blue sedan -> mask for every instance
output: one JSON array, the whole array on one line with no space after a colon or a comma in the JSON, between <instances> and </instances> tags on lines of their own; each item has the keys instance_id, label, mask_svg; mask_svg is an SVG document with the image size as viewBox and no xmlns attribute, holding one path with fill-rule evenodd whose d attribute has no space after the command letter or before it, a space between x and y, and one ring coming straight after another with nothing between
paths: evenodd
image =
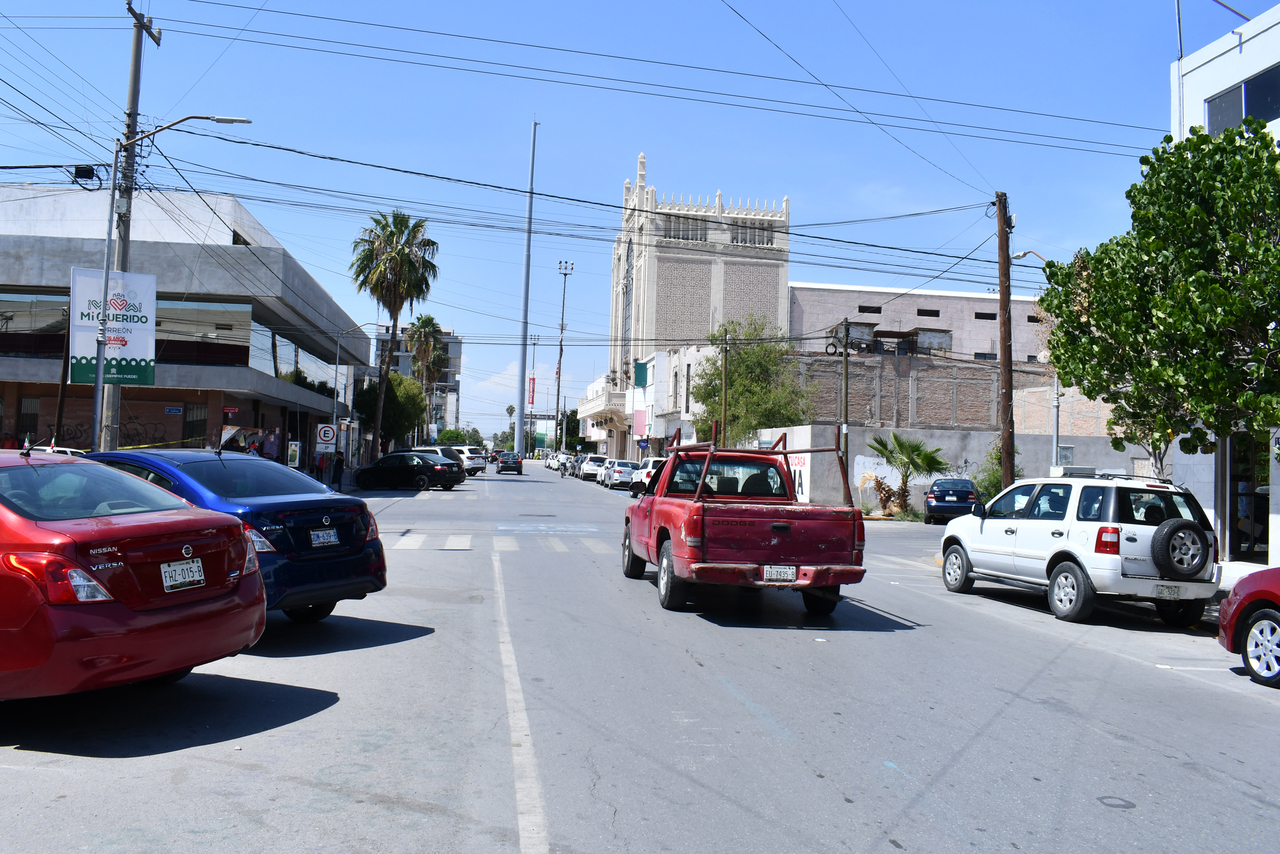
<instances>
[{"instance_id":1,"label":"blue sedan","mask_svg":"<svg viewBox=\"0 0 1280 854\"><path fill-rule=\"evenodd\" d=\"M89 458L149 480L199 507L223 512L238 517L257 550L268 609L278 609L297 622L315 622L328 616L340 599L361 599L386 587L386 562L375 518L362 499L334 492L315 480L286 466L254 456L199 450L146 450L94 453Z\"/></svg>"}]
</instances>

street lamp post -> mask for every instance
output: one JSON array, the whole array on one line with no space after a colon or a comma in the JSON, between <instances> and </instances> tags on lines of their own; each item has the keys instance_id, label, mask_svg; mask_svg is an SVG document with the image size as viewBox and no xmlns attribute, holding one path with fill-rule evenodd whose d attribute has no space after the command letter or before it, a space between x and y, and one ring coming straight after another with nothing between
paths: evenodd
<instances>
[{"instance_id":1,"label":"street lamp post","mask_svg":"<svg viewBox=\"0 0 1280 854\"><path fill-rule=\"evenodd\" d=\"M103 407L107 317L106 310L109 298L110 276L112 264L112 219L116 214L116 185L120 155L123 149L189 120L204 120L228 124L250 124L251 120L242 118L194 115L188 116L126 140L116 140L114 149L109 198L106 244L102 293L96 342L96 361L94 396L94 425L92 451L100 451L102 444Z\"/></svg>"},{"instance_id":2,"label":"street lamp post","mask_svg":"<svg viewBox=\"0 0 1280 854\"><path fill-rule=\"evenodd\" d=\"M564 451L565 431L561 426L561 376L563 356L563 343L565 328L565 310L567 294L567 277L573 273L573 262L560 261L559 266L559 271L563 278L562 297L562 309L560 325L559 350L556 372L556 414L557 450Z\"/></svg>"}]
</instances>

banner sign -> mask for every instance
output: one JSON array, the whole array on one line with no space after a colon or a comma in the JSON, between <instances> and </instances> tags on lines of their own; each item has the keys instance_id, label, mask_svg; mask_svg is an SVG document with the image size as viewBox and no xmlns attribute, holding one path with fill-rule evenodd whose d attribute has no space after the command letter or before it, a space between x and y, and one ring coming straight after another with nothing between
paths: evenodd
<instances>
[{"instance_id":1,"label":"banner sign","mask_svg":"<svg viewBox=\"0 0 1280 854\"><path fill-rule=\"evenodd\" d=\"M110 275L106 313L105 383L127 385L155 385L155 353L156 279L155 275L112 271ZM70 344L71 382L92 384L96 381L98 324L102 313L102 270L72 268L70 296L71 339Z\"/></svg>"},{"instance_id":2,"label":"banner sign","mask_svg":"<svg viewBox=\"0 0 1280 854\"><path fill-rule=\"evenodd\" d=\"M529 386L528 405L530 406L534 405L535 399L535 388L536 378L530 376L529 381Z\"/></svg>"}]
</instances>

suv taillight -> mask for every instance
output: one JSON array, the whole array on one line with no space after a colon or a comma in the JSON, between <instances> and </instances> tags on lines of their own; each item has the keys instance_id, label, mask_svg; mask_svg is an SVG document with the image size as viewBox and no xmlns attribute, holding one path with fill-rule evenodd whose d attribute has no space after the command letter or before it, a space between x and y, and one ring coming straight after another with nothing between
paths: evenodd
<instances>
[{"instance_id":1,"label":"suv taillight","mask_svg":"<svg viewBox=\"0 0 1280 854\"><path fill-rule=\"evenodd\" d=\"M26 576L37 586L47 602L52 605L93 603L110 601L114 598L87 572L74 562L60 555L44 553L7 553L0 560L4 568Z\"/></svg>"},{"instance_id":2,"label":"suv taillight","mask_svg":"<svg viewBox=\"0 0 1280 854\"><path fill-rule=\"evenodd\" d=\"M1119 549L1120 531L1119 527L1100 527L1097 533L1095 545L1095 553L1119 555L1120 551Z\"/></svg>"},{"instance_id":3,"label":"suv taillight","mask_svg":"<svg viewBox=\"0 0 1280 854\"><path fill-rule=\"evenodd\" d=\"M368 513L368 522L366 540L368 542L378 539L379 535L379 532L376 520L372 513Z\"/></svg>"}]
</instances>

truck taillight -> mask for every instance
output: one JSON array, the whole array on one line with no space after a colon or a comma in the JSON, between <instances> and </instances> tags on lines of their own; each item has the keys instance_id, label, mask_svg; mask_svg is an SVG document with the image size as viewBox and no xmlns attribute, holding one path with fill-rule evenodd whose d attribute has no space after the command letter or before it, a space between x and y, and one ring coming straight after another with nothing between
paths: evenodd
<instances>
[{"instance_id":1,"label":"truck taillight","mask_svg":"<svg viewBox=\"0 0 1280 854\"><path fill-rule=\"evenodd\" d=\"M113 597L87 572L75 563L59 555L44 553L7 553L0 560L4 568L26 576L35 584L50 605L90 603L111 601Z\"/></svg>"},{"instance_id":2,"label":"truck taillight","mask_svg":"<svg viewBox=\"0 0 1280 854\"><path fill-rule=\"evenodd\" d=\"M703 543L703 518L700 512L695 512L687 517L682 526L682 535L687 545L694 547L701 547Z\"/></svg>"},{"instance_id":3,"label":"truck taillight","mask_svg":"<svg viewBox=\"0 0 1280 854\"><path fill-rule=\"evenodd\" d=\"M1095 553L1119 555L1120 528L1116 527L1100 527L1097 533L1095 545Z\"/></svg>"},{"instance_id":4,"label":"truck taillight","mask_svg":"<svg viewBox=\"0 0 1280 854\"><path fill-rule=\"evenodd\" d=\"M855 516L854 525L854 538L853 547L855 552L859 553L865 550L865 529L863 520L860 512Z\"/></svg>"}]
</instances>

